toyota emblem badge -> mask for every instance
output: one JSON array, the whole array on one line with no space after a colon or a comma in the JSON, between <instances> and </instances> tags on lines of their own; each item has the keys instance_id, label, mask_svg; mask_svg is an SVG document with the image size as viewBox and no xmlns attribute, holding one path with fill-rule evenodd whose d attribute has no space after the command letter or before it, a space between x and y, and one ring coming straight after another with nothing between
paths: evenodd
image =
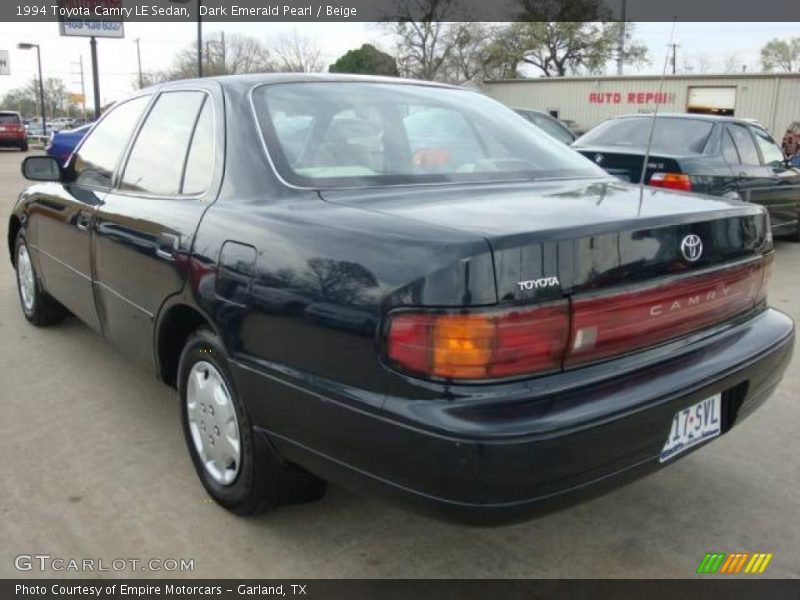
<instances>
[{"instance_id":1,"label":"toyota emblem badge","mask_svg":"<svg viewBox=\"0 0 800 600\"><path fill-rule=\"evenodd\" d=\"M681 252L686 261L691 262L696 262L701 257L703 250L703 244L701 238L697 235L691 234L684 237L680 245Z\"/></svg>"}]
</instances>

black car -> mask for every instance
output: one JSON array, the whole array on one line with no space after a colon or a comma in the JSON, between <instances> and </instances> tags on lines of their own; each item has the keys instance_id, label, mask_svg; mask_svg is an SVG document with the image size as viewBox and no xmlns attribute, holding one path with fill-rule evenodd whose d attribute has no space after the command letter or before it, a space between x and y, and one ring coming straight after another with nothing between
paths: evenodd
<instances>
[{"instance_id":1,"label":"black car","mask_svg":"<svg viewBox=\"0 0 800 600\"><path fill-rule=\"evenodd\" d=\"M520 127L517 114L478 93L442 85L383 78L291 74L237 76L168 83L144 90L108 111L64 166L46 155L26 158L22 172L36 183L20 195L9 224L8 239L25 317L35 325L52 325L69 311L178 391L187 446L203 486L218 503L239 514L321 497L327 480L398 497L442 515L485 523L515 520L607 489L654 470L732 428L770 396L789 363L795 335L792 320L765 303L773 250L764 209L751 204L628 185L533 127ZM422 127L434 117L460 129L460 139Z\"/></svg>"},{"instance_id":2,"label":"black car","mask_svg":"<svg viewBox=\"0 0 800 600\"><path fill-rule=\"evenodd\" d=\"M612 174L626 181L639 182L648 141L653 130L651 153L645 175L645 183L654 186L721 196L738 198L765 206L769 211L773 233L777 235L789 235L800 242L800 171L789 163L780 147L765 129L752 121L730 117L686 114L665 114L656 117L653 129L653 115L629 115L605 121L577 140L573 147Z\"/></svg>"},{"instance_id":3,"label":"black car","mask_svg":"<svg viewBox=\"0 0 800 600\"><path fill-rule=\"evenodd\" d=\"M568 145L573 143L578 137L564 123L544 112L527 109L513 109L516 113L535 125L543 131L558 140Z\"/></svg>"}]
</instances>

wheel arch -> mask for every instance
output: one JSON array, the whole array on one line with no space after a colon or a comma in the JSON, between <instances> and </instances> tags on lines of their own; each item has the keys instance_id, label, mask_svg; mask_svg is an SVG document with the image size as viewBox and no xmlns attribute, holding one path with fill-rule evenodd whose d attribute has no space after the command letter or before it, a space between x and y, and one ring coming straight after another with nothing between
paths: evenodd
<instances>
[{"instance_id":1,"label":"wheel arch","mask_svg":"<svg viewBox=\"0 0 800 600\"><path fill-rule=\"evenodd\" d=\"M165 383L173 387L177 387L177 373L181 354L188 338L198 328L207 327L216 333L216 329L211 320L199 309L185 302L177 302L164 308L157 322L155 337L156 369L158 378Z\"/></svg>"},{"instance_id":2,"label":"wheel arch","mask_svg":"<svg viewBox=\"0 0 800 600\"><path fill-rule=\"evenodd\" d=\"M15 248L17 235L22 227L21 221L17 215L11 215L8 227L8 246L11 263L15 266Z\"/></svg>"}]
</instances>

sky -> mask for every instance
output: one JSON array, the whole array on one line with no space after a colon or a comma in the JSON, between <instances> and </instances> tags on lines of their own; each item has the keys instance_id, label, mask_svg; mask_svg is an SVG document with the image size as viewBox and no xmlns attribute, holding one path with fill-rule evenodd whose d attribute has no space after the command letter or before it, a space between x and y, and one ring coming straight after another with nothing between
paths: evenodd
<instances>
[{"instance_id":1,"label":"sky","mask_svg":"<svg viewBox=\"0 0 800 600\"><path fill-rule=\"evenodd\" d=\"M125 24L125 39L98 39L101 105L118 100L132 91L137 72L136 38L140 39L142 66L144 71L159 70L168 67L175 53L196 40L196 23L151 23L129 22ZM61 77L71 92L80 92L80 61L82 57L88 106L92 104L92 88L89 43L88 38L64 38L59 36L57 23L32 24L0 22L0 50L10 50L11 76L0 76L0 95L31 80L36 74L36 52L16 49L19 42L37 43L41 45L44 77ZM720 71L727 60L734 59L737 64L747 65L747 72L760 70L759 51L764 44L774 38L800 37L800 23L676 23L674 40L677 45L677 66L680 71L686 62L705 65L709 72ZM326 65L348 50L369 42L387 51L392 51L391 39L379 24L350 22L308 24L271 22L267 23L204 23L204 33L209 36L218 31L242 33L258 38L268 43L295 31L314 40L321 49ZM661 73L673 27L673 23L635 23L635 38L650 48L650 64L637 69L626 66L626 74L644 74Z\"/></svg>"}]
</instances>

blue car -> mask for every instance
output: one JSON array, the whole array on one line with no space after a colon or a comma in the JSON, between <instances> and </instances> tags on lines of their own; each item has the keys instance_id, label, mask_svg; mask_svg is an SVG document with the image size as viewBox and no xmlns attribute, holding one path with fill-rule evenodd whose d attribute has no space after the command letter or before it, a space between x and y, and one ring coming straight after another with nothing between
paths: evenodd
<instances>
[{"instance_id":1,"label":"blue car","mask_svg":"<svg viewBox=\"0 0 800 600\"><path fill-rule=\"evenodd\" d=\"M80 127L69 130L58 131L53 134L46 148L46 153L56 159L61 164L65 164L75 148L90 130L93 124L89 123Z\"/></svg>"}]
</instances>

